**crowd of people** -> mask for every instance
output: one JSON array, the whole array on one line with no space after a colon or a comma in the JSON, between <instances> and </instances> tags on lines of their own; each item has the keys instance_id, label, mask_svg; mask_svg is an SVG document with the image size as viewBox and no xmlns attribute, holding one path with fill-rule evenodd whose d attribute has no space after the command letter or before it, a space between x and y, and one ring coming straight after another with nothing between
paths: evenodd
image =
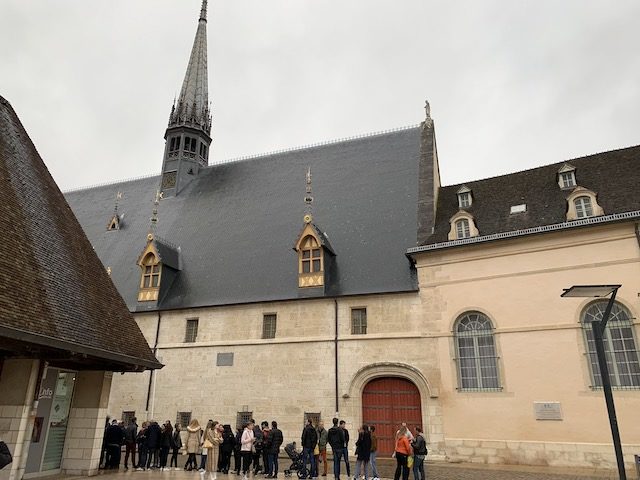
<instances>
[{"instance_id":1,"label":"crowd of people","mask_svg":"<svg viewBox=\"0 0 640 480\"><path fill-rule=\"evenodd\" d=\"M154 420L146 421L139 427L134 416L126 426L117 420L107 421L100 464L103 469L116 469L120 467L122 451L124 446L124 468L129 470L129 465L138 471L157 469L161 471L176 470L197 471L208 480L217 480L217 473L242 475L242 480L246 480L251 472L255 476L261 474L270 479L277 478L279 473L279 455L285 438L276 421L270 423L263 421L259 426L253 419L233 432L231 426L210 419L203 428L196 418L186 427L184 446L179 423L174 426L168 420L161 426ZM327 446L331 447L333 455L333 474L336 480L340 479L343 461L347 479L351 478L351 467L348 454L350 438L345 421L333 418L331 427L326 430L322 421L316 424L309 418L301 436L302 478L316 479L328 474ZM424 461L427 454L426 440L420 427L416 426L414 435L403 422L395 436L394 456L396 461L394 480L408 480L412 468L415 480L425 480ZM379 480L377 464L378 442L374 426L363 425L359 428L355 446L356 463L353 480ZM183 446L188 458L182 468L178 466L178 457ZM200 465L196 460L200 454ZM235 462L231 468L232 457Z\"/></svg>"}]
</instances>

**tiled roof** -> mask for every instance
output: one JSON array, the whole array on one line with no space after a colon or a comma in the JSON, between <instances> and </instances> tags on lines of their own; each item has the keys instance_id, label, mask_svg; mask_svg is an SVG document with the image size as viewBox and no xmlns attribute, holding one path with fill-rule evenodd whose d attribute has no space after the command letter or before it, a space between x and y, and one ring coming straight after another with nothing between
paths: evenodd
<instances>
[{"instance_id":1,"label":"tiled roof","mask_svg":"<svg viewBox=\"0 0 640 480\"><path fill-rule=\"evenodd\" d=\"M9 342L26 343L57 351L60 358L76 354L85 359L85 368L102 364L106 370L133 370L160 366L128 309L113 284L75 217L41 159L13 109L5 99L0 96L0 193L0 217L2 248L0 259L0 339L5 346Z\"/></svg>"},{"instance_id":2,"label":"tiled roof","mask_svg":"<svg viewBox=\"0 0 640 480\"><path fill-rule=\"evenodd\" d=\"M303 224L306 171L310 166L314 176L313 218L322 228L322 237L335 253L337 274L329 290L338 296L418 290L415 273L403 252L416 241L418 174L421 128L413 127L407 129L206 167L178 196L162 199L158 208L157 234L180 248L180 269L168 292L160 294L160 309L169 309L293 299L299 298L297 253L292 250ZM111 268L112 278L131 310L147 308L136 303L141 271L135 261L144 247L154 196L160 182L157 176L68 192L66 198L105 266ZM123 191L117 210L124 215L123 229L107 231L106 226L113 212L115 195Z\"/></svg>"},{"instance_id":3,"label":"tiled roof","mask_svg":"<svg viewBox=\"0 0 640 480\"><path fill-rule=\"evenodd\" d=\"M463 209L472 215L481 236L488 236L500 233L530 229L535 227L566 222L567 204L566 199L573 189L561 189L558 184L558 172L566 162L574 166L577 185L597 193L597 201L607 215L640 210L640 198L636 192L640 183L640 145L573 159L507 175L442 187L439 192L435 227L434 232L426 231L419 232L419 245L426 245L447 242L451 218L459 211L457 193L463 184L471 190L473 201L471 206ZM526 212L511 214L511 206L526 204Z\"/></svg>"}]
</instances>

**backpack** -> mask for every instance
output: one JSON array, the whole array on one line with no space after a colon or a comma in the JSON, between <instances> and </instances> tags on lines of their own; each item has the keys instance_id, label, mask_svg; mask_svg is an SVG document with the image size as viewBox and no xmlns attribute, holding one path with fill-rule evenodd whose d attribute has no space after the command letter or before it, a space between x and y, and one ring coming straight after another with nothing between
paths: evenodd
<instances>
[{"instance_id":1,"label":"backpack","mask_svg":"<svg viewBox=\"0 0 640 480\"><path fill-rule=\"evenodd\" d=\"M12 456L9 450L7 445L4 441L0 441L0 469L2 469L6 466L13 462Z\"/></svg>"}]
</instances>

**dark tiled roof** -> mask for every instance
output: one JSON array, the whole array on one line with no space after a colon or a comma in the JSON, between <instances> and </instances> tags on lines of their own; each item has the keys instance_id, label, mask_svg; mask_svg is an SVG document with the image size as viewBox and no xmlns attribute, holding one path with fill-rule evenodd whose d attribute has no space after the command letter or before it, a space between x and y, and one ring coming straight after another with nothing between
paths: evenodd
<instances>
[{"instance_id":1,"label":"dark tiled roof","mask_svg":"<svg viewBox=\"0 0 640 480\"><path fill-rule=\"evenodd\" d=\"M434 232L419 232L422 245L447 242L451 218L459 211L457 192L463 184L471 189L473 198L471 207L464 209L473 215L479 234L483 236L566 222L567 203L566 199L572 190L562 190L557 183L557 172L566 162L576 168L575 174L577 185L597 193L597 201L607 215L617 213L640 210L640 202L637 191L640 180L640 145L569 160L520 172L441 188L439 193L435 228ZM510 214L510 207L526 203L526 213Z\"/></svg>"},{"instance_id":2,"label":"dark tiled roof","mask_svg":"<svg viewBox=\"0 0 640 480\"><path fill-rule=\"evenodd\" d=\"M23 343L27 341L50 348L81 354L104 363L104 369L130 370L145 367L159 367L134 319L114 286L88 240L12 108L6 100L0 97L0 190L2 197L0 204L0 218L2 245L0 260L0 339L4 345L10 341Z\"/></svg>"},{"instance_id":3,"label":"dark tiled roof","mask_svg":"<svg viewBox=\"0 0 640 480\"><path fill-rule=\"evenodd\" d=\"M181 268L167 293L161 295L160 308L167 309L291 299L298 299L297 256L292 249L303 226L306 169L310 166L313 174L313 218L330 239L330 247L336 253L337 280L330 290L340 295L409 291L418 290L415 275L404 253L416 240L418 162L420 151L420 127L211 166L205 169L176 197L162 199L158 208L157 234L180 247ZM140 270L135 261L145 245L155 192L159 185L159 177L150 177L66 193L66 198L104 264L112 269L112 278L131 309L136 309ZM124 215L122 229L107 231L106 226L113 212L117 191L124 193L117 210Z\"/></svg>"}]
</instances>

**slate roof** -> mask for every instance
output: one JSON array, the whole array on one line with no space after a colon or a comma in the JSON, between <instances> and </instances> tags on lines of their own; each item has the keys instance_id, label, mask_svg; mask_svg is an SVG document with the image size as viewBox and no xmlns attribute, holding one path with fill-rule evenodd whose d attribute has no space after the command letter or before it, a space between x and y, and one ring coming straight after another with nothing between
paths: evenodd
<instances>
[{"instance_id":1,"label":"slate roof","mask_svg":"<svg viewBox=\"0 0 640 480\"><path fill-rule=\"evenodd\" d=\"M17 352L46 352L52 359L81 368L112 370L136 370L161 367L93 249L10 104L0 96L0 209L2 253L0 257L0 356Z\"/></svg>"},{"instance_id":2,"label":"slate roof","mask_svg":"<svg viewBox=\"0 0 640 480\"><path fill-rule=\"evenodd\" d=\"M576 184L596 193L598 202L606 215L640 210L640 199L636 193L640 182L640 145L573 159L515 173L443 187L439 190L435 227L434 232L420 232L421 245L426 245L447 242L451 218L459 211L457 192L464 184L471 189L473 201L471 206L463 209L473 215L479 234L483 236L566 222L567 203L566 199L573 189L562 190L557 183L557 172L566 162L575 167ZM526 213L510 214L511 206L526 204Z\"/></svg>"},{"instance_id":3,"label":"slate roof","mask_svg":"<svg viewBox=\"0 0 640 480\"><path fill-rule=\"evenodd\" d=\"M170 309L294 299L299 298L297 253L291 250L303 225L306 170L310 166L313 174L313 220L330 240L337 266L337 282L330 290L340 295L417 291L415 272L404 253L416 240L418 165L420 150L420 127L412 128L206 167L178 196L162 199L158 208L157 235L180 247L181 269L167 294L162 296L159 309ZM145 244L155 193L160 183L159 175L65 193L67 199L104 265L111 268L111 276L131 310L141 309L136 300L141 273L136 261ZM124 215L122 229L107 231L106 226L113 213L115 198L118 191L124 193L117 210Z\"/></svg>"}]
</instances>

